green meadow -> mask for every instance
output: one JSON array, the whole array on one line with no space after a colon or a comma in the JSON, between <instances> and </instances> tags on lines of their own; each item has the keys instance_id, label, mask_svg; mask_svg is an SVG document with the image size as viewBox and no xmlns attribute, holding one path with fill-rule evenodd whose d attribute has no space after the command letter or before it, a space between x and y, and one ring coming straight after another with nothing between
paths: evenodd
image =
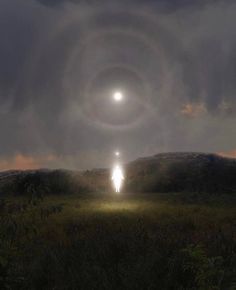
<instances>
[{"instance_id":1,"label":"green meadow","mask_svg":"<svg viewBox=\"0 0 236 290\"><path fill-rule=\"evenodd\" d=\"M235 198L228 196L218 196L190 194L117 194L48 196L41 199L29 200L25 197L8 197L0 201L0 289L91 289L149 289L198 290L236 289L236 205Z\"/></svg>"}]
</instances>

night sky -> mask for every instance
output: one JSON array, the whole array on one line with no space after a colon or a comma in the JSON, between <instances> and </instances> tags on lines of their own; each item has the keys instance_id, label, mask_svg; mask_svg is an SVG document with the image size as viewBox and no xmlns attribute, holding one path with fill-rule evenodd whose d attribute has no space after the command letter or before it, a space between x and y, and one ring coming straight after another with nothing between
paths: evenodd
<instances>
[{"instance_id":1,"label":"night sky","mask_svg":"<svg viewBox=\"0 0 236 290\"><path fill-rule=\"evenodd\" d=\"M85 169L110 166L113 159L115 150L120 150L124 162L162 152L185 151L215 152L236 157L236 1L178 1L130 0L122 1L4 0L0 0L0 154L0 170L35 168L54 168ZM121 91L124 97L122 101L118 103L112 98L114 91Z\"/></svg>"}]
</instances>

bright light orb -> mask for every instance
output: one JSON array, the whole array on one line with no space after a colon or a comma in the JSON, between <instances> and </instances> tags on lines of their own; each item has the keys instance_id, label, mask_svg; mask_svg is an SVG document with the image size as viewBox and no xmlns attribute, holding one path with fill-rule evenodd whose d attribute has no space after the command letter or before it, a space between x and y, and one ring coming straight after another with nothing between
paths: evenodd
<instances>
[{"instance_id":1,"label":"bright light orb","mask_svg":"<svg viewBox=\"0 0 236 290\"><path fill-rule=\"evenodd\" d=\"M116 166L113 168L112 174L112 178L111 178L113 182L115 190L116 193L120 193L120 192L124 178L123 172L122 168L118 165L114 165Z\"/></svg>"},{"instance_id":2,"label":"bright light orb","mask_svg":"<svg viewBox=\"0 0 236 290\"><path fill-rule=\"evenodd\" d=\"M120 152L118 151L116 151L115 154L115 156L119 157L120 156Z\"/></svg>"},{"instance_id":3,"label":"bright light orb","mask_svg":"<svg viewBox=\"0 0 236 290\"><path fill-rule=\"evenodd\" d=\"M119 102L123 100L123 94L120 92L118 91L113 94L113 99L117 102Z\"/></svg>"}]
</instances>

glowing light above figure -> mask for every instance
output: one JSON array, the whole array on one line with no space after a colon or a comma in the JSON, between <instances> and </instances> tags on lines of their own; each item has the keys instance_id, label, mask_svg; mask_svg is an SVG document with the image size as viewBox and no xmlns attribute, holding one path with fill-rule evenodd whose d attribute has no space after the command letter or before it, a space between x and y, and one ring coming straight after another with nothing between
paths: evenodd
<instances>
[{"instance_id":1,"label":"glowing light above figure","mask_svg":"<svg viewBox=\"0 0 236 290\"><path fill-rule=\"evenodd\" d=\"M117 91L113 94L113 99L117 102L119 102L123 100L123 94L121 92Z\"/></svg>"},{"instance_id":2,"label":"glowing light above figure","mask_svg":"<svg viewBox=\"0 0 236 290\"><path fill-rule=\"evenodd\" d=\"M118 165L114 165L116 166L113 168L112 174L112 178L111 178L113 182L115 188L115 192L118 193L120 192L124 178L123 172L122 168Z\"/></svg>"},{"instance_id":3,"label":"glowing light above figure","mask_svg":"<svg viewBox=\"0 0 236 290\"><path fill-rule=\"evenodd\" d=\"M116 151L115 154L115 156L119 157L120 156L120 152L118 151Z\"/></svg>"}]
</instances>

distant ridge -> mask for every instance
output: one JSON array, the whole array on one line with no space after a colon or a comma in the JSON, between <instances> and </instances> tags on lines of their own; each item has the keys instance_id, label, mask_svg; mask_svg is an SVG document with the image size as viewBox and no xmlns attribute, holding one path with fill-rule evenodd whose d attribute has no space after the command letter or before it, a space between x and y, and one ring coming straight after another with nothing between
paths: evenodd
<instances>
[{"instance_id":1,"label":"distant ridge","mask_svg":"<svg viewBox=\"0 0 236 290\"><path fill-rule=\"evenodd\" d=\"M225 157L215 153L194 152L167 152L165 153L159 153L152 156L144 157L139 158L131 162L131 163L143 160L149 160L157 158L160 159L187 159L206 158L227 159L236 160L235 158Z\"/></svg>"},{"instance_id":2,"label":"distant ridge","mask_svg":"<svg viewBox=\"0 0 236 290\"><path fill-rule=\"evenodd\" d=\"M209 192L213 193L224 192L236 192L236 159L224 157L213 153L187 152L172 152L168 153L160 153L153 156L141 158L129 163L127 167L127 190L144 191L158 191L171 192L178 191Z\"/></svg>"},{"instance_id":3,"label":"distant ridge","mask_svg":"<svg viewBox=\"0 0 236 290\"><path fill-rule=\"evenodd\" d=\"M236 159L221 156L216 154L195 152L170 152L168 153L160 153L153 156L139 158L125 165L125 191L134 192L196 192L217 194L220 193L236 193ZM27 171L13 170L0 172L0 194L8 193L13 194L24 194L30 190L36 192L40 190L42 193L53 194L83 193L90 192L98 192L111 191L110 173L108 169L95 169L82 171L58 169L54 170L46 169L40 169L38 170L25 170Z\"/></svg>"}]
</instances>

